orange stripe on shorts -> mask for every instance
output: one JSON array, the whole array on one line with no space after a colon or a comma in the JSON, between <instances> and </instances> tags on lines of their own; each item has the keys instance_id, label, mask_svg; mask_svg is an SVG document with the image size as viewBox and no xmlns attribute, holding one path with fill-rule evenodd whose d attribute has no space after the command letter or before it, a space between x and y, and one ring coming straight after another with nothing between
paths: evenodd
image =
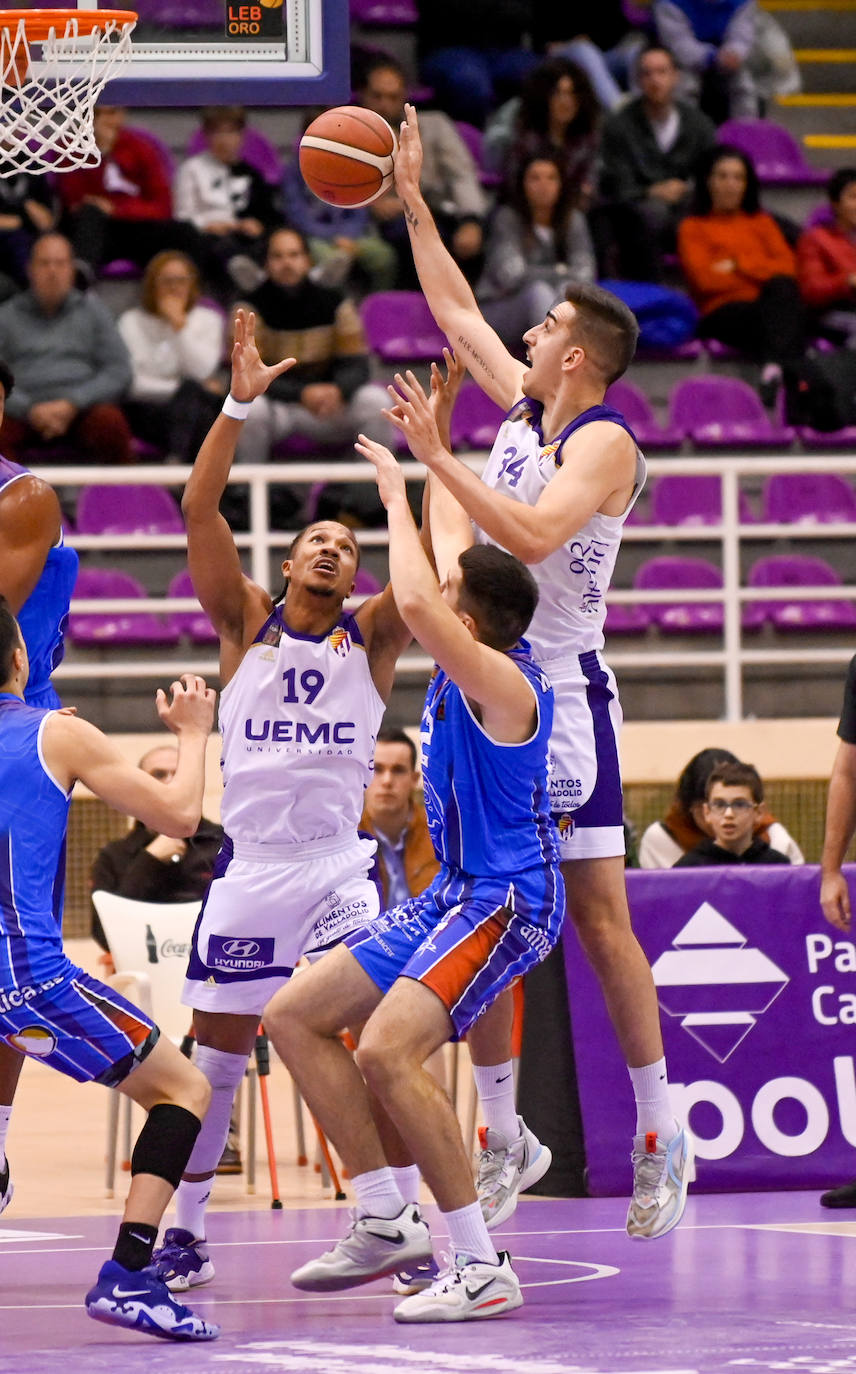
<instances>
[{"instance_id":1,"label":"orange stripe on shorts","mask_svg":"<svg viewBox=\"0 0 856 1374\"><path fill-rule=\"evenodd\" d=\"M485 966L507 929L508 918L493 914L482 922L425 974L418 980L437 994L449 1011L454 1007L477 973Z\"/></svg>"}]
</instances>

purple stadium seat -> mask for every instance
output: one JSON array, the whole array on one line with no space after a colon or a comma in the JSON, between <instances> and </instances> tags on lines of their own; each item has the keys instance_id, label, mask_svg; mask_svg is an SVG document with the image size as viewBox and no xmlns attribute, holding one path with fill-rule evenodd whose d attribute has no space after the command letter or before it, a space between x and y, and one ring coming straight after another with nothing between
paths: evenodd
<instances>
[{"instance_id":1,"label":"purple stadium seat","mask_svg":"<svg viewBox=\"0 0 856 1374\"><path fill-rule=\"evenodd\" d=\"M689 476L663 475L655 480L651 489L651 517L654 524L680 526L695 525L702 526L719 524L722 518L722 483L716 475ZM741 524L751 524L755 520L745 492L738 492L739 519Z\"/></svg>"},{"instance_id":2,"label":"purple stadium seat","mask_svg":"<svg viewBox=\"0 0 856 1374\"><path fill-rule=\"evenodd\" d=\"M180 635L186 635L193 643L209 645L218 642L218 636L207 616L200 607L197 611L179 611L171 613L169 619ZM168 586L168 595L172 597L194 597L195 593L189 571L185 569L174 577Z\"/></svg>"},{"instance_id":3,"label":"purple stadium seat","mask_svg":"<svg viewBox=\"0 0 856 1374\"><path fill-rule=\"evenodd\" d=\"M451 423L452 448L491 449L498 430L505 417L505 413L476 383L467 381L462 386L454 407Z\"/></svg>"},{"instance_id":4,"label":"purple stadium seat","mask_svg":"<svg viewBox=\"0 0 856 1374\"><path fill-rule=\"evenodd\" d=\"M354 595L369 597L380 593L383 589L382 584L368 569L361 567L357 570L354 585Z\"/></svg>"},{"instance_id":5,"label":"purple stadium seat","mask_svg":"<svg viewBox=\"0 0 856 1374\"><path fill-rule=\"evenodd\" d=\"M184 526L179 507L170 493L162 488L142 484L115 485L95 485L81 489L76 514L78 531L82 534L183 534Z\"/></svg>"},{"instance_id":6,"label":"purple stadium seat","mask_svg":"<svg viewBox=\"0 0 856 1374\"><path fill-rule=\"evenodd\" d=\"M746 383L738 379L722 376L699 376L685 379L673 388L670 399L670 418L672 425L688 433L696 446L707 448L741 447L764 448L790 446L795 436L794 428L770 421L756 391Z\"/></svg>"},{"instance_id":7,"label":"purple stadium seat","mask_svg":"<svg viewBox=\"0 0 856 1374\"><path fill-rule=\"evenodd\" d=\"M647 630L651 621L650 613L652 608L627 604L610 603L607 608L604 630L606 635L644 634Z\"/></svg>"},{"instance_id":8,"label":"purple stadium seat","mask_svg":"<svg viewBox=\"0 0 856 1374\"><path fill-rule=\"evenodd\" d=\"M69 637L75 644L88 647L98 647L108 645L132 646L155 645L174 645L179 639L179 631L171 621L153 612L76 612L72 611L69 620ZM79 573L73 598L144 598L148 595L145 589L135 578L117 570L82 568Z\"/></svg>"},{"instance_id":9,"label":"purple stadium seat","mask_svg":"<svg viewBox=\"0 0 856 1374\"><path fill-rule=\"evenodd\" d=\"M636 355L637 361L690 362L697 360L703 352L702 342L698 339L690 339L671 347L638 347Z\"/></svg>"},{"instance_id":10,"label":"purple stadium seat","mask_svg":"<svg viewBox=\"0 0 856 1374\"><path fill-rule=\"evenodd\" d=\"M777 601L750 603L747 607L771 622L778 631L828 630L852 633L856 624L856 609L852 602L843 600L823 601ZM760 559L750 568L749 585L755 587L797 587L838 586L843 582L838 573L823 559L800 555L776 555Z\"/></svg>"},{"instance_id":11,"label":"purple stadium seat","mask_svg":"<svg viewBox=\"0 0 856 1374\"><path fill-rule=\"evenodd\" d=\"M257 170L271 185L279 186L282 179L284 167L283 160L275 145L264 134L249 125L245 128L240 150L241 159ZM192 134L187 145L186 154L189 158L206 150L205 131L199 126Z\"/></svg>"},{"instance_id":12,"label":"purple stadium seat","mask_svg":"<svg viewBox=\"0 0 856 1374\"><path fill-rule=\"evenodd\" d=\"M421 293L414 291L388 291L375 293L365 298L360 306L360 313L370 348L384 361L441 361L443 347L448 345L445 335L439 330Z\"/></svg>"},{"instance_id":13,"label":"purple stadium seat","mask_svg":"<svg viewBox=\"0 0 856 1374\"><path fill-rule=\"evenodd\" d=\"M412 27L418 20L418 10L414 0L349 0L350 18L352 23L357 23L367 27Z\"/></svg>"},{"instance_id":14,"label":"purple stadium seat","mask_svg":"<svg viewBox=\"0 0 856 1374\"><path fill-rule=\"evenodd\" d=\"M831 431L818 431L808 426L799 426L797 431L801 442L805 447L824 449L845 449L852 450L856 449L856 425L851 425L839 430Z\"/></svg>"},{"instance_id":15,"label":"purple stadium seat","mask_svg":"<svg viewBox=\"0 0 856 1374\"><path fill-rule=\"evenodd\" d=\"M673 426L662 427L656 417L650 403L644 393L631 383L622 379L612 384L607 391L605 403L620 411L628 421L642 449L648 450L680 447L686 434Z\"/></svg>"},{"instance_id":16,"label":"purple stadium seat","mask_svg":"<svg viewBox=\"0 0 856 1374\"><path fill-rule=\"evenodd\" d=\"M486 187L495 187L501 184L502 176L485 167L483 163L483 133L479 128L465 121L455 121L455 127L462 140L472 156L478 170L481 183Z\"/></svg>"},{"instance_id":17,"label":"purple stadium seat","mask_svg":"<svg viewBox=\"0 0 856 1374\"><path fill-rule=\"evenodd\" d=\"M752 160L761 183L769 185L810 186L825 184L829 176L828 170L814 168L806 161L800 145L790 132L781 126L765 119L741 119L728 121L718 126L718 141L738 148Z\"/></svg>"},{"instance_id":18,"label":"purple stadium seat","mask_svg":"<svg viewBox=\"0 0 856 1374\"><path fill-rule=\"evenodd\" d=\"M765 484L763 503L763 519L772 523L815 523L856 522L856 492L846 479L834 473L798 473L777 474L770 477Z\"/></svg>"},{"instance_id":19,"label":"purple stadium seat","mask_svg":"<svg viewBox=\"0 0 856 1374\"><path fill-rule=\"evenodd\" d=\"M704 559L679 556L662 556L653 558L639 567L634 578L634 587L640 590L685 590L723 587L721 569ZM670 603L649 604L646 609L651 621L665 634L721 633L725 622L722 603L702 603L684 604Z\"/></svg>"}]
</instances>

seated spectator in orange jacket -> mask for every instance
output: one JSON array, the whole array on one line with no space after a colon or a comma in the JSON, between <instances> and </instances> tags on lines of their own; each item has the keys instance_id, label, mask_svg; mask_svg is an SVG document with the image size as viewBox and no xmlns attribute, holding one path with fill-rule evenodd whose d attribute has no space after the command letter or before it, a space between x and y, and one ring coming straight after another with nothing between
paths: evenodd
<instances>
[{"instance_id":1,"label":"seated spectator in orange jacket","mask_svg":"<svg viewBox=\"0 0 856 1374\"><path fill-rule=\"evenodd\" d=\"M772 404L781 385L784 365L800 360L804 351L804 314L795 275L795 257L775 220L760 208L758 179L752 163L739 149L719 144L703 158L697 180L694 213L680 223L678 234L678 250L682 269L700 312L699 336L715 338L754 358L761 365L760 392L765 404Z\"/></svg>"},{"instance_id":2,"label":"seated spectator in orange jacket","mask_svg":"<svg viewBox=\"0 0 856 1374\"><path fill-rule=\"evenodd\" d=\"M830 179L827 190L832 212L831 222L820 222L803 232L797 244L797 276L803 300L818 312L816 323L820 330L849 348L856 349L856 167L838 169Z\"/></svg>"},{"instance_id":3,"label":"seated spectator in orange jacket","mask_svg":"<svg viewBox=\"0 0 856 1374\"><path fill-rule=\"evenodd\" d=\"M378 840L377 863L382 911L398 905L423 891L433 880L440 867L430 837L424 805L422 801L416 750L412 740L403 730L385 727L379 731L375 749L373 779L367 788L360 828Z\"/></svg>"},{"instance_id":4,"label":"seated spectator in orange jacket","mask_svg":"<svg viewBox=\"0 0 856 1374\"><path fill-rule=\"evenodd\" d=\"M66 172L56 179L64 210L64 225L79 260L88 265L93 274L103 262L123 258L143 267L154 254L169 248L185 251L204 268L202 238L192 225L173 219L169 171L155 142L140 131L125 127L126 110L104 104L95 109L94 136L102 157L99 165Z\"/></svg>"}]
</instances>

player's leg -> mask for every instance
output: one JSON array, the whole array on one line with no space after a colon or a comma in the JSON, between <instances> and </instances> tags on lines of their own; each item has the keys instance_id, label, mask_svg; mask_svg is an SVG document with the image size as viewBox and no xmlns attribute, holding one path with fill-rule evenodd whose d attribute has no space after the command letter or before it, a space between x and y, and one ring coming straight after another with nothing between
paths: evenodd
<instances>
[{"instance_id":1,"label":"player's leg","mask_svg":"<svg viewBox=\"0 0 856 1374\"><path fill-rule=\"evenodd\" d=\"M367 1087L350 1050L342 1042L340 1033L346 1026L362 1024L380 1001L381 992L350 951L340 944L276 995L265 1011L265 1027L276 1049L286 1064L314 1116L338 1150L348 1170L358 1203L347 1236L332 1249L294 1272L291 1282L307 1291L326 1291L350 1287L431 1255L430 1235L415 1206L405 1204L385 1157L373 1116Z\"/></svg>"},{"instance_id":2,"label":"player's leg","mask_svg":"<svg viewBox=\"0 0 856 1374\"><path fill-rule=\"evenodd\" d=\"M96 1283L86 1296L87 1313L98 1321L127 1327L176 1340L211 1340L219 1334L219 1328L204 1321L172 1298L151 1262L158 1227L197 1138L211 1095L206 1078L167 1040L161 1036L146 1057L115 1086L149 1112L136 1143L131 1160L131 1184L112 1258L101 1269Z\"/></svg>"},{"instance_id":3,"label":"player's leg","mask_svg":"<svg viewBox=\"0 0 856 1374\"><path fill-rule=\"evenodd\" d=\"M678 1223L684 1211L688 1185L694 1178L693 1148L689 1133L679 1125L672 1110L655 987L650 966L633 932L624 879L624 863L621 857L579 858L562 864L568 907L583 950L597 976L632 1081L637 1109L637 1124L633 1147L634 1189L627 1220L628 1233L636 1239L653 1239L669 1231Z\"/></svg>"},{"instance_id":4,"label":"player's leg","mask_svg":"<svg viewBox=\"0 0 856 1374\"><path fill-rule=\"evenodd\" d=\"M5 1147L14 1098L24 1060L24 1056L10 1046L0 1043L0 1215L4 1211L11 1201L14 1191Z\"/></svg>"},{"instance_id":5,"label":"player's leg","mask_svg":"<svg viewBox=\"0 0 856 1374\"><path fill-rule=\"evenodd\" d=\"M519 1194L539 1181L550 1167L552 1156L548 1147L542 1144L517 1113L512 1048L514 1013L514 993L507 988L468 1031L467 1042L484 1123L479 1132L480 1150L476 1185L482 1213L490 1230L510 1219L516 1209Z\"/></svg>"},{"instance_id":6,"label":"player's leg","mask_svg":"<svg viewBox=\"0 0 856 1374\"><path fill-rule=\"evenodd\" d=\"M154 1258L158 1273L171 1291L182 1292L212 1281L215 1273L206 1242L206 1215L217 1167L227 1140L233 1101L246 1069L247 1060L254 1046L260 1015L194 1010L193 1022L197 1045L195 1064L210 1085L211 1103L177 1188L175 1225L167 1229Z\"/></svg>"}]
</instances>

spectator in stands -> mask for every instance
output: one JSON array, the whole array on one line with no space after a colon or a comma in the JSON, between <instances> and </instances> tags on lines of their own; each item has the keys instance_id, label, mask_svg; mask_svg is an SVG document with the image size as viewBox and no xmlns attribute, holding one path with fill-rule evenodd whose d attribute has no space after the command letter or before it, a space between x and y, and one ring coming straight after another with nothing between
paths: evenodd
<instances>
[{"instance_id":1,"label":"spectator in stands","mask_svg":"<svg viewBox=\"0 0 856 1374\"><path fill-rule=\"evenodd\" d=\"M246 126L245 110L239 106L206 107L201 114L206 150L185 160L177 171L174 186L175 212L177 219L191 223L204 238L211 255L207 260L207 272L213 276L211 260L228 269L241 290L250 289L262 280L267 234L281 219L275 191L259 170L240 157Z\"/></svg>"},{"instance_id":2,"label":"spectator in stands","mask_svg":"<svg viewBox=\"0 0 856 1374\"><path fill-rule=\"evenodd\" d=\"M169 169L151 136L125 126L126 109L99 103L94 113L94 137L102 158L99 164L62 173L56 180L64 211L63 225L73 243L76 256L94 274L103 263L123 258L143 267L155 253L169 248L182 250L201 263L203 244L194 226L173 219Z\"/></svg>"},{"instance_id":3,"label":"spectator in stands","mask_svg":"<svg viewBox=\"0 0 856 1374\"><path fill-rule=\"evenodd\" d=\"M553 0L535 0L534 47L555 56L564 56L582 68L589 78L598 101L606 111L619 108L629 87L634 60L647 41L645 28L636 27L637 17L631 24L621 0L603 0L586 8L584 17L575 6L556 6ZM643 8L637 4L632 7L639 15Z\"/></svg>"},{"instance_id":4,"label":"spectator in stands","mask_svg":"<svg viewBox=\"0 0 856 1374\"><path fill-rule=\"evenodd\" d=\"M372 780L366 790L360 829L373 835L378 841L377 858L381 890L381 910L397 906L424 890L440 869L431 840L421 791L415 744L405 731L384 726L377 735Z\"/></svg>"},{"instance_id":5,"label":"spectator in stands","mask_svg":"<svg viewBox=\"0 0 856 1374\"><path fill-rule=\"evenodd\" d=\"M703 807L704 820L711 833L676 861L674 868L735 864L790 864L789 858L755 833L763 799L763 786L758 772L752 765L735 762L716 765L708 780Z\"/></svg>"},{"instance_id":6,"label":"spectator in stands","mask_svg":"<svg viewBox=\"0 0 856 1374\"><path fill-rule=\"evenodd\" d=\"M758 7L757 0L654 0L654 17L660 41L674 54L682 75L682 94L694 101L718 124L730 119L757 117L759 111L758 90L749 59L755 45Z\"/></svg>"},{"instance_id":7,"label":"spectator in stands","mask_svg":"<svg viewBox=\"0 0 856 1374\"><path fill-rule=\"evenodd\" d=\"M795 257L775 220L760 208L758 179L752 162L738 149L721 144L708 152L699 169L693 214L683 220L678 229L678 250L683 271L701 315L698 331L702 337L715 338L740 350L761 364L760 393L765 404L772 404L782 383L783 367L802 359L804 351L804 313L795 276Z\"/></svg>"},{"instance_id":8,"label":"spectator in stands","mask_svg":"<svg viewBox=\"0 0 856 1374\"><path fill-rule=\"evenodd\" d=\"M61 440L79 451L82 460L109 465L131 463L131 432L118 404L132 380L129 354L105 305L96 297L82 293L74 288L75 268L71 246L64 236L51 231L36 240L29 259L29 289L0 305L0 354L14 371L17 385L8 400L0 435L0 452L13 459L22 448L32 449Z\"/></svg>"},{"instance_id":9,"label":"spectator in stands","mask_svg":"<svg viewBox=\"0 0 856 1374\"><path fill-rule=\"evenodd\" d=\"M822 220L804 231L797 244L797 276L803 300L816 312L816 324L819 330L851 349L856 349L856 168L839 168L831 177L827 188L831 209L830 221Z\"/></svg>"},{"instance_id":10,"label":"spectator in stands","mask_svg":"<svg viewBox=\"0 0 856 1374\"><path fill-rule=\"evenodd\" d=\"M483 230L488 204L473 157L448 115L439 110L425 110L419 117L423 154L422 189L445 243L470 283L476 280L482 264ZM380 115L397 130L403 118L407 89L404 71L395 60L380 53L366 65L359 95L360 103ZM410 287L417 285L402 204L392 187L369 207L381 234L396 250L399 284Z\"/></svg>"},{"instance_id":11,"label":"spectator in stands","mask_svg":"<svg viewBox=\"0 0 856 1374\"><path fill-rule=\"evenodd\" d=\"M130 394L123 407L133 433L182 462L192 462L222 403L226 385L218 374L225 350L225 321L220 311L200 303L200 279L196 266L185 254L167 250L155 256L147 266L141 286L140 304L122 313L117 325L130 354L133 372Z\"/></svg>"},{"instance_id":12,"label":"spectator in stands","mask_svg":"<svg viewBox=\"0 0 856 1374\"><path fill-rule=\"evenodd\" d=\"M286 226L273 232L268 243L267 279L247 297L248 306L257 313L256 340L264 363L272 364L292 355L298 364L273 382L265 395L256 399L243 425L237 448L238 462L266 462L274 444L296 433L325 446L341 446L343 456L352 457L352 445L360 432L390 447L394 444L393 429L380 413L390 402L384 387L370 382L370 361L362 325L354 305L341 291L323 286L310 280L311 259L304 235ZM373 522L385 518L373 483L355 483L326 495L342 499L341 510L351 521ZM325 517L334 517L325 505Z\"/></svg>"},{"instance_id":13,"label":"spectator in stands","mask_svg":"<svg viewBox=\"0 0 856 1374\"><path fill-rule=\"evenodd\" d=\"M481 129L491 111L518 91L522 81L539 59L531 49L530 39L535 22L535 5L532 0L469 0L465 5L456 0L433 0L418 5L417 38L421 80L433 89L437 104L455 120L464 120Z\"/></svg>"},{"instance_id":14,"label":"spectator in stands","mask_svg":"<svg viewBox=\"0 0 856 1374\"><path fill-rule=\"evenodd\" d=\"M665 48L653 45L640 54L636 68L636 80L640 93L607 118L603 125L601 145L602 162L601 191L605 203L604 210L618 243L622 275L635 280L660 280L663 254L674 252L677 226L690 207L696 170L703 155L716 144L715 125L691 103L675 98L680 75L672 54Z\"/></svg>"},{"instance_id":15,"label":"spectator in stands","mask_svg":"<svg viewBox=\"0 0 856 1374\"><path fill-rule=\"evenodd\" d=\"M46 174L19 173L9 177L0 178L0 299L4 299L27 284L27 266L34 241L41 234L55 227L57 220L57 199Z\"/></svg>"},{"instance_id":16,"label":"spectator in stands","mask_svg":"<svg viewBox=\"0 0 856 1374\"><path fill-rule=\"evenodd\" d=\"M582 212L574 208L574 187L563 178L562 165L554 155L537 153L521 165L508 203L498 207L491 221L487 239L485 269L476 293L484 317L511 351L525 349L521 336L534 324L542 320L563 293L564 283L569 279L592 282L596 276L596 260L586 220Z\"/></svg>"},{"instance_id":17,"label":"spectator in stands","mask_svg":"<svg viewBox=\"0 0 856 1374\"><path fill-rule=\"evenodd\" d=\"M665 818L646 827L639 845L639 865L645 869L672 868L683 854L711 835L704 811L707 784L713 770L721 764L735 764L740 762L732 752L718 748L706 748L692 757L679 775L673 800ZM756 818L755 832L794 863L804 863L802 852L784 827L765 811Z\"/></svg>"},{"instance_id":18,"label":"spectator in stands","mask_svg":"<svg viewBox=\"0 0 856 1374\"><path fill-rule=\"evenodd\" d=\"M483 157L487 168L502 174L506 190L516 186L522 165L538 153L548 153L561 160L565 177L574 194L576 205L586 208L592 199L596 188L599 137L597 103L587 75L580 67L563 57L553 57L544 61L531 71L523 83L520 94L504 104L491 118L485 131Z\"/></svg>"},{"instance_id":19,"label":"spectator in stands","mask_svg":"<svg viewBox=\"0 0 856 1374\"><path fill-rule=\"evenodd\" d=\"M362 293L394 289L398 283L398 256L394 248L381 235L368 207L349 208L332 206L321 200L310 191L305 182L296 159L286 166L282 188L282 202L286 222L306 236L314 264L311 277L322 284L334 286L347 284L349 288ZM306 125L314 118L314 112L307 116Z\"/></svg>"}]
</instances>

